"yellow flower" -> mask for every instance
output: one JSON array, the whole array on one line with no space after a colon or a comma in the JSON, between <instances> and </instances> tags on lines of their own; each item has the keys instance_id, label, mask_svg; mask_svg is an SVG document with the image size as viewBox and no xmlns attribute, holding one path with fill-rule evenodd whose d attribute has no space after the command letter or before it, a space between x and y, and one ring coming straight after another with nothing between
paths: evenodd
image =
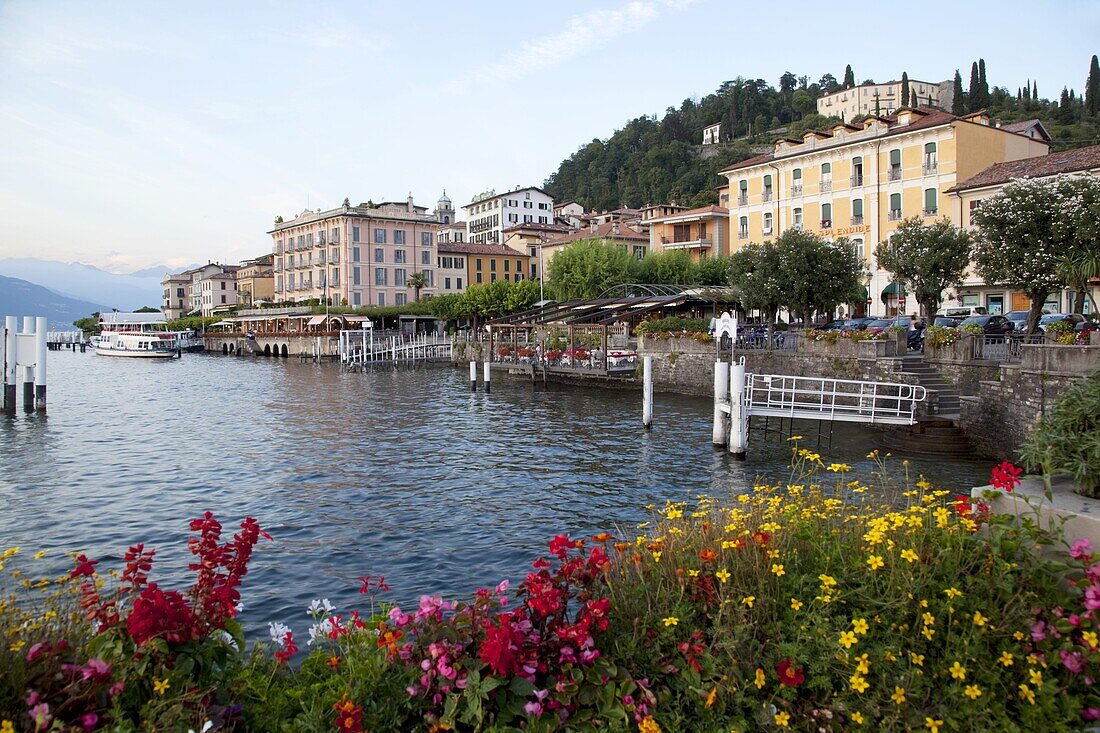
<instances>
[{"instance_id":1,"label":"yellow flower","mask_svg":"<svg viewBox=\"0 0 1100 733\"><path fill-rule=\"evenodd\" d=\"M856 658L857 666L857 673L862 674L868 674L870 665L868 654L865 653Z\"/></svg>"},{"instance_id":2,"label":"yellow flower","mask_svg":"<svg viewBox=\"0 0 1100 733\"><path fill-rule=\"evenodd\" d=\"M169 682L167 678L161 680L155 679L153 684L154 692L159 695L163 695L165 691L169 688Z\"/></svg>"},{"instance_id":3,"label":"yellow flower","mask_svg":"<svg viewBox=\"0 0 1100 733\"><path fill-rule=\"evenodd\" d=\"M978 685L967 685L964 690L964 694L973 700L976 699L982 695L982 691Z\"/></svg>"},{"instance_id":4,"label":"yellow flower","mask_svg":"<svg viewBox=\"0 0 1100 733\"><path fill-rule=\"evenodd\" d=\"M1092 631L1087 631L1082 633L1082 638L1088 646L1094 649L1100 644L1100 640L1098 640L1098 635Z\"/></svg>"},{"instance_id":5,"label":"yellow flower","mask_svg":"<svg viewBox=\"0 0 1100 733\"><path fill-rule=\"evenodd\" d=\"M895 692L891 695L891 699L895 704L900 705L906 701L905 690L904 688L895 686Z\"/></svg>"},{"instance_id":6,"label":"yellow flower","mask_svg":"<svg viewBox=\"0 0 1100 733\"><path fill-rule=\"evenodd\" d=\"M931 640L935 633L935 630L930 627L926 626L922 628L921 633L926 639Z\"/></svg>"},{"instance_id":7,"label":"yellow flower","mask_svg":"<svg viewBox=\"0 0 1100 733\"><path fill-rule=\"evenodd\" d=\"M33 555L34 560L35 559L40 559L44 557L46 553L46 550L41 550L37 552Z\"/></svg>"},{"instance_id":8,"label":"yellow flower","mask_svg":"<svg viewBox=\"0 0 1100 733\"><path fill-rule=\"evenodd\" d=\"M639 733L662 733L662 730L657 722L650 716L647 716L638 723Z\"/></svg>"},{"instance_id":9,"label":"yellow flower","mask_svg":"<svg viewBox=\"0 0 1100 733\"><path fill-rule=\"evenodd\" d=\"M838 643L846 648L851 648L852 645L856 644L858 640L856 634L852 632L844 631L840 635Z\"/></svg>"},{"instance_id":10,"label":"yellow flower","mask_svg":"<svg viewBox=\"0 0 1100 733\"><path fill-rule=\"evenodd\" d=\"M656 551L652 552L653 561L659 563L663 554L662 551Z\"/></svg>"},{"instance_id":11,"label":"yellow flower","mask_svg":"<svg viewBox=\"0 0 1100 733\"><path fill-rule=\"evenodd\" d=\"M705 703L705 707L708 708L712 707L716 699L717 693L717 687L711 689L706 698Z\"/></svg>"},{"instance_id":12,"label":"yellow flower","mask_svg":"<svg viewBox=\"0 0 1100 733\"><path fill-rule=\"evenodd\" d=\"M836 472L846 472L851 470L851 466L847 464L837 463L831 463L825 470Z\"/></svg>"},{"instance_id":13,"label":"yellow flower","mask_svg":"<svg viewBox=\"0 0 1100 733\"><path fill-rule=\"evenodd\" d=\"M864 721L862 714L858 711L853 711L850 716L851 720L858 725L862 725Z\"/></svg>"},{"instance_id":14,"label":"yellow flower","mask_svg":"<svg viewBox=\"0 0 1100 733\"><path fill-rule=\"evenodd\" d=\"M867 621L863 618L853 619L852 623L854 632L859 635L864 635L868 632L869 626Z\"/></svg>"},{"instance_id":15,"label":"yellow flower","mask_svg":"<svg viewBox=\"0 0 1100 733\"><path fill-rule=\"evenodd\" d=\"M789 727L788 724L790 717L788 713L784 712L779 712L774 717L776 725L780 727Z\"/></svg>"},{"instance_id":16,"label":"yellow flower","mask_svg":"<svg viewBox=\"0 0 1100 733\"><path fill-rule=\"evenodd\" d=\"M980 627L984 626L989 619L983 616L979 611L975 611L972 617L973 624Z\"/></svg>"},{"instance_id":17,"label":"yellow flower","mask_svg":"<svg viewBox=\"0 0 1100 733\"><path fill-rule=\"evenodd\" d=\"M1021 684L1017 687L1020 691L1020 698L1026 700L1033 705L1035 704L1035 696L1033 691L1025 684Z\"/></svg>"},{"instance_id":18,"label":"yellow flower","mask_svg":"<svg viewBox=\"0 0 1100 733\"><path fill-rule=\"evenodd\" d=\"M786 439L789 442L797 441L803 439L803 436L799 435L794 435Z\"/></svg>"},{"instance_id":19,"label":"yellow flower","mask_svg":"<svg viewBox=\"0 0 1100 733\"><path fill-rule=\"evenodd\" d=\"M960 681L965 680L966 674L966 668L955 661L949 669L949 672L952 678Z\"/></svg>"},{"instance_id":20,"label":"yellow flower","mask_svg":"<svg viewBox=\"0 0 1100 733\"><path fill-rule=\"evenodd\" d=\"M670 617L663 618L663 622L666 627L678 625L679 619L676 617Z\"/></svg>"},{"instance_id":21,"label":"yellow flower","mask_svg":"<svg viewBox=\"0 0 1100 733\"><path fill-rule=\"evenodd\" d=\"M0 733L14 733L13 723L9 720L4 719L0 725Z\"/></svg>"},{"instance_id":22,"label":"yellow flower","mask_svg":"<svg viewBox=\"0 0 1100 733\"><path fill-rule=\"evenodd\" d=\"M870 555L867 559L867 564L872 570L876 570L884 566L884 562L881 556L874 555Z\"/></svg>"},{"instance_id":23,"label":"yellow flower","mask_svg":"<svg viewBox=\"0 0 1100 733\"><path fill-rule=\"evenodd\" d=\"M730 572L724 568L714 574L722 583L726 583L731 576Z\"/></svg>"},{"instance_id":24,"label":"yellow flower","mask_svg":"<svg viewBox=\"0 0 1100 733\"><path fill-rule=\"evenodd\" d=\"M944 592L950 599L954 599L962 596L963 594L962 592L953 587L950 588L946 589L945 588Z\"/></svg>"},{"instance_id":25,"label":"yellow flower","mask_svg":"<svg viewBox=\"0 0 1100 733\"><path fill-rule=\"evenodd\" d=\"M757 668L755 674L755 684L758 688L762 688L765 684L765 671L761 668Z\"/></svg>"},{"instance_id":26,"label":"yellow flower","mask_svg":"<svg viewBox=\"0 0 1100 733\"><path fill-rule=\"evenodd\" d=\"M916 562L919 558L917 553L911 549L905 549L900 554L902 558L911 563Z\"/></svg>"},{"instance_id":27,"label":"yellow flower","mask_svg":"<svg viewBox=\"0 0 1100 733\"><path fill-rule=\"evenodd\" d=\"M930 717L925 717L925 726L929 729L930 733L938 733L940 728L943 724L943 720L937 720Z\"/></svg>"},{"instance_id":28,"label":"yellow flower","mask_svg":"<svg viewBox=\"0 0 1100 733\"><path fill-rule=\"evenodd\" d=\"M922 614L922 620L925 625L930 626L935 625L935 618L930 612L926 612Z\"/></svg>"},{"instance_id":29,"label":"yellow flower","mask_svg":"<svg viewBox=\"0 0 1100 733\"><path fill-rule=\"evenodd\" d=\"M700 573L701 572L697 569L689 569L688 572L689 577L698 577Z\"/></svg>"},{"instance_id":30,"label":"yellow flower","mask_svg":"<svg viewBox=\"0 0 1100 733\"><path fill-rule=\"evenodd\" d=\"M923 666L924 659L925 659L924 655L913 653L915 652L910 652L910 656L912 664L916 666Z\"/></svg>"},{"instance_id":31,"label":"yellow flower","mask_svg":"<svg viewBox=\"0 0 1100 733\"><path fill-rule=\"evenodd\" d=\"M1004 666L1007 667L1012 666L1014 662L1014 657L1010 652L1006 651L1001 653L1001 655L998 661Z\"/></svg>"},{"instance_id":32,"label":"yellow flower","mask_svg":"<svg viewBox=\"0 0 1100 733\"><path fill-rule=\"evenodd\" d=\"M11 643L9 648L13 652L18 653L22 650L25 645L25 641L20 640Z\"/></svg>"},{"instance_id":33,"label":"yellow flower","mask_svg":"<svg viewBox=\"0 0 1100 733\"><path fill-rule=\"evenodd\" d=\"M795 598L791 598L790 603L792 610L796 611L800 610L803 606L803 602Z\"/></svg>"},{"instance_id":34,"label":"yellow flower","mask_svg":"<svg viewBox=\"0 0 1100 733\"><path fill-rule=\"evenodd\" d=\"M1024 633L1020 631L1017 631L1013 633L1013 638L1018 641L1022 641L1025 637Z\"/></svg>"},{"instance_id":35,"label":"yellow flower","mask_svg":"<svg viewBox=\"0 0 1100 733\"><path fill-rule=\"evenodd\" d=\"M857 673L850 676L850 688L858 693L863 693L870 686L866 679Z\"/></svg>"},{"instance_id":36,"label":"yellow flower","mask_svg":"<svg viewBox=\"0 0 1100 733\"><path fill-rule=\"evenodd\" d=\"M823 586L826 587L836 586L837 582L834 578L826 574L822 574L817 577Z\"/></svg>"},{"instance_id":37,"label":"yellow flower","mask_svg":"<svg viewBox=\"0 0 1100 733\"><path fill-rule=\"evenodd\" d=\"M1041 672L1032 668L1029 672L1030 680L1032 684L1038 687L1043 684L1043 680Z\"/></svg>"},{"instance_id":38,"label":"yellow flower","mask_svg":"<svg viewBox=\"0 0 1100 733\"><path fill-rule=\"evenodd\" d=\"M934 511L933 514L936 519L937 527L942 529L947 527L950 513L946 508L941 506Z\"/></svg>"},{"instance_id":39,"label":"yellow flower","mask_svg":"<svg viewBox=\"0 0 1100 733\"><path fill-rule=\"evenodd\" d=\"M754 596L747 596L742 599L742 603L751 609L754 605L755 601L756 600Z\"/></svg>"},{"instance_id":40,"label":"yellow flower","mask_svg":"<svg viewBox=\"0 0 1100 733\"><path fill-rule=\"evenodd\" d=\"M785 570L783 564L772 564L771 568L771 572L778 577L785 575Z\"/></svg>"}]
</instances>

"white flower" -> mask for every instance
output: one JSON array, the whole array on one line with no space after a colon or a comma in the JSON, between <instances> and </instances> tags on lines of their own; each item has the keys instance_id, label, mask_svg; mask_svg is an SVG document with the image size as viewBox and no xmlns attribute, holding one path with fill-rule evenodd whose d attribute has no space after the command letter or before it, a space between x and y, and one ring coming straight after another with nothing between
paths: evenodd
<instances>
[{"instance_id":1,"label":"white flower","mask_svg":"<svg viewBox=\"0 0 1100 733\"><path fill-rule=\"evenodd\" d=\"M272 641L282 647L285 645L285 639L287 634L292 630L284 624L277 622L271 622L269 625L269 631Z\"/></svg>"},{"instance_id":2,"label":"white flower","mask_svg":"<svg viewBox=\"0 0 1100 733\"><path fill-rule=\"evenodd\" d=\"M214 725L213 722L208 720L204 724L199 733L206 733L212 729ZM189 733L195 733L194 729L189 729Z\"/></svg>"},{"instance_id":3,"label":"white flower","mask_svg":"<svg viewBox=\"0 0 1100 733\"><path fill-rule=\"evenodd\" d=\"M324 613L328 614L335 610L335 608L326 597L326 599L314 600L310 603L307 612L308 615L314 616L323 611Z\"/></svg>"},{"instance_id":4,"label":"white flower","mask_svg":"<svg viewBox=\"0 0 1100 733\"><path fill-rule=\"evenodd\" d=\"M327 618L322 620L319 624L315 624L310 627L309 632L310 637L307 645L311 646L316 641L323 641L333 629L333 622Z\"/></svg>"},{"instance_id":5,"label":"white flower","mask_svg":"<svg viewBox=\"0 0 1100 733\"><path fill-rule=\"evenodd\" d=\"M231 634L226 631L222 630L219 635L225 644L231 648L235 651L239 651L239 647L236 641Z\"/></svg>"}]
</instances>

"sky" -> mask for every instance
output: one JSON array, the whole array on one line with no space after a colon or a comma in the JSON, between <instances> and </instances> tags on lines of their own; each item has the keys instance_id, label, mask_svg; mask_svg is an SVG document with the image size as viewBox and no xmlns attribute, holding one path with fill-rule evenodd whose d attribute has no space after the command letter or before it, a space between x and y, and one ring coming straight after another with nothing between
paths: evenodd
<instances>
[{"instance_id":1,"label":"sky","mask_svg":"<svg viewBox=\"0 0 1100 733\"><path fill-rule=\"evenodd\" d=\"M985 58L989 83L1014 89L1036 79L1041 97L1056 97L1064 85L1082 91L1092 54L1100 52L1100 3L1094 0L837 4L791 0L781 5L720 0L620 0L527 2L151 2L0 0L0 256L77 261L121 273L156 265L179 267L205 261L235 262L271 251L270 229L276 216L364 201L405 200L433 208L444 189L458 208L482 190L541 184L568 157L594 138L606 139L627 121L713 92L722 82L739 76L776 81L787 70L816 80L828 72L839 78L850 63L858 80L909 77L932 81L950 78L959 67L966 85L972 60Z\"/></svg>"}]
</instances>

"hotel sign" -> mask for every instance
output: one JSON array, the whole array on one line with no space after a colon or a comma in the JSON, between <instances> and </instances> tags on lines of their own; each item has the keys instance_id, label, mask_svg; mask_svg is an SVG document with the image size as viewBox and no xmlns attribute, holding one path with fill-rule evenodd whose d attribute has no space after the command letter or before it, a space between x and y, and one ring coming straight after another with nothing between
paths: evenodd
<instances>
[{"instance_id":1,"label":"hotel sign","mask_svg":"<svg viewBox=\"0 0 1100 733\"><path fill-rule=\"evenodd\" d=\"M841 237L859 234L869 234L871 230L870 225L856 225L858 226L839 227L821 230L821 235L828 237Z\"/></svg>"}]
</instances>

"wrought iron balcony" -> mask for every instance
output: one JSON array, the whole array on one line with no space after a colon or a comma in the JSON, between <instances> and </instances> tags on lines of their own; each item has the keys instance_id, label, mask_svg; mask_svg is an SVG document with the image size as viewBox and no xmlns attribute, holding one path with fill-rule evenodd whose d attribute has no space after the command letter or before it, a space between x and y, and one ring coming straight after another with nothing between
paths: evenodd
<instances>
[{"instance_id":1,"label":"wrought iron balcony","mask_svg":"<svg viewBox=\"0 0 1100 733\"><path fill-rule=\"evenodd\" d=\"M902 210L890 210L888 217L889 221L897 221L902 219Z\"/></svg>"},{"instance_id":2,"label":"wrought iron balcony","mask_svg":"<svg viewBox=\"0 0 1100 733\"><path fill-rule=\"evenodd\" d=\"M902 171L901 167L892 167L889 171L889 180L892 181L900 180L902 176Z\"/></svg>"},{"instance_id":3,"label":"wrought iron balcony","mask_svg":"<svg viewBox=\"0 0 1100 733\"><path fill-rule=\"evenodd\" d=\"M862 174L858 174L850 176L850 187L858 187L863 185L863 178Z\"/></svg>"}]
</instances>

